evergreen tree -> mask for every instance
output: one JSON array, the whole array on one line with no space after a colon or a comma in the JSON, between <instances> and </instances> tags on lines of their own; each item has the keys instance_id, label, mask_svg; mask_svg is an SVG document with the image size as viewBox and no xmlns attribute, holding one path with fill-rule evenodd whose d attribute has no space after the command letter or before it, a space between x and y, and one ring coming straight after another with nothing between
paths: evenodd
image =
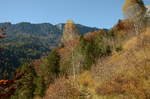
<instances>
[{"instance_id":1,"label":"evergreen tree","mask_svg":"<svg viewBox=\"0 0 150 99\"><path fill-rule=\"evenodd\" d=\"M48 55L46 59L44 59L44 62L42 63L44 63L41 67L41 76L43 76L45 81L46 86L47 85L51 82L59 75L60 71L60 63L59 65L60 58L59 54L55 51L54 50L50 53L49 57Z\"/></svg>"}]
</instances>

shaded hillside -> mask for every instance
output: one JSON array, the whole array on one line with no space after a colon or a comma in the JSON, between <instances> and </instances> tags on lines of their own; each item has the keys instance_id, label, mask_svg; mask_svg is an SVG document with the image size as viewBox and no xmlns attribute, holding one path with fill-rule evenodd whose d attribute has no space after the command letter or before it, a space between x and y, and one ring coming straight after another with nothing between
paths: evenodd
<instances>
[{"instance_id":1,"label":"shaded hillside","mask_svg":"<svg viewBox=\"0 0 150 99\"><path fill-rule=\"evenodd\" d=\"M26 36L19 34L21 35L16 35L15 37L7 38L3 41L0 41L3 46L3 50L0 51L0 68L1 68L0 75L1 73L0 77L1 79L11 78L13 77L13 74L17 67L18 68L22 63L32 61L34 59L38 59L43 55L50 52L50 46L49 44L50 42L52 47L52 45L56 45L51 42L50 37L41 37L40 35ZM49 43L45 43L48 41Z\"/></svg>"}]
</instances>

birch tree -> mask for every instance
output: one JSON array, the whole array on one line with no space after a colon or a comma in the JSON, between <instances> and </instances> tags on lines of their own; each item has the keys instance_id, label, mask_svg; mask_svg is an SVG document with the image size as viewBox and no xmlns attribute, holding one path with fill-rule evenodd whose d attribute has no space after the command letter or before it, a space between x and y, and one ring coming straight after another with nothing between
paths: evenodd
<instances>
[{"instance_id":1,"label":"birch tree","mask_svg":"<svg viewBox=\"0 0 150 99\"><path fill-rule=\"evenodd\" d=\"M72 71L71 72L73 73L74 79L75 81L76 76L75 78L77 71L77 69L78 65L77 67L78 61L76 58L76 55L74 51L75 49L75 47L80 38L79 33L79 32L76 26L72 20L68 20L64 27L63 35L62 40L61 40L64 45L67 50L68 48L68 54L70 51L71 61L70 59L71 63L71 67Z\"/></svg>"}]
</instances>

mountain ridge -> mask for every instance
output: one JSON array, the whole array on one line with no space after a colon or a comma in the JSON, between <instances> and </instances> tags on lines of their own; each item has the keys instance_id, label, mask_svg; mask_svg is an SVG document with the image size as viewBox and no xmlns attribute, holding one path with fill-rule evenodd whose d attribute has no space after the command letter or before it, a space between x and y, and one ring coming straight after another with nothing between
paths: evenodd
<instances>
[{"instance_id":1,"label":"mountain ridge","mask_svg":"<svg viewBox=\"0 0 150 99\"><path fill-rule=\"evenodd\" d=\"M15 33L22 32L20 33L35 34L54 34L56 33L61 34L63 31L64 23L61 23L53 25L54 24L48 23L35 23L37 24L28 22L22 22L14 24L13 24L10 22L3 22L5 23L0 23L0 28L6 27L7 29L8 34L10 34L10 32L13 33L11 32ZM98 28L94 27L84 26L86 25L77 24L77 28L78 28L81 34L83 34L87 32L92 32L96 30L98 30Z\"/></svg>"}]
</instances>

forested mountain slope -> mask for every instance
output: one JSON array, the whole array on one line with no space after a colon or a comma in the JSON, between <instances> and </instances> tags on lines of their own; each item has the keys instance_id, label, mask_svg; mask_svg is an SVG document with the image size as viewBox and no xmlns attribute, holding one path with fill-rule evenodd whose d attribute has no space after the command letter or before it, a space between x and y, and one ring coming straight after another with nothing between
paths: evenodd
<instances>
[{"instance_id":1,"label":"forested mountain slope","mask_svg":"<svg viewBox=\"0 0 150 99\"><path fill-rule=\"evenodd\" d=\"M0 23L0 28L6 28L7 37L5 39L1 40L0 41L0 46L4 48L5 50L0 51L0 69L1 67L0 74L0 79L8 78L12 78L14 72L18 66L25 62L28 62L34 59L38 59L42 56L50 52L51 48L55 47L56 46L60 43L60 39L62 36L62 35L64 24L55 25L49 24L51 23L34 24L26 22L24 22L16 24L12 24L7 22L8 23ZM84 34L84 33L93 31L97 30L97 28L93 28L81 25L77 25L79 29L80 33ZM63 26L62 27L62 28L59 27Z\"/></svg>"}]
</instances>

